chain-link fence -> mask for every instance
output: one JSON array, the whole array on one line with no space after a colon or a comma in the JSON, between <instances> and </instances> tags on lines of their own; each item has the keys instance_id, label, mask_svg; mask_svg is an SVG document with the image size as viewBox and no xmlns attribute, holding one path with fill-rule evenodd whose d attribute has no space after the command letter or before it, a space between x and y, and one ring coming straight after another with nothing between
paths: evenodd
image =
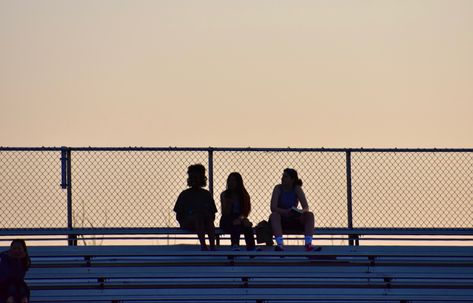
<instances>
[{"instance_id":1,"label":"chain-link fence","mask_svg":"<svg viewBox=\"0 0 473 303\"><path fill-rule=\"evenodd\" d=\"M298 170L311 209L315 214L317 227L338 228L356 227L379 228L470 228L473 211L473 150L406 150L306 149L144 148L0 148L0 208L0 229L80 227L115 228L178 227L172 208L179 193L186 188L187 168L190 164L201 163L206 166L209 179L208 189L213 192L217 207L220 211L220 193L225 189L228 173L235 171L241 172L252 202L251 220L256 223L269 217L270 199L274 186L280 182L284 168L291 167ZM64 172L70 164L69 174ZM64 157L66 150L71 156Z\"/></svg>"},{"instance_id":2,"label":"chain-link fence","mask_svg":"<svg viewBox=\"0 0 473 303\"><path fill-rule=\"evenodd\" d=\"M174 204L179 194L187 185L187 167L193 163L201 163L208 168L208 153L204 151L76 151L71 154L73 227L178 227L173 210Z\"/></svg>"},{"instance_id":3,"label":"chain-link fence","mask_svg":"<svg viewBox=\"0 0 473 303\"><path fill-rule=\"evenodd\" d=\"M60 188L61 172L60 152L53 149L9 150L0 149L0 228L50 228L63 227L67 226L67 215L66 192Z\"/></svg>"},{"instance_id":4,"label":"chain-link fence","mask_svg":"<svg viewBox=\"0 0 473 303\"><path fill-rule=\"evenodd\" d=\"M352 168L353 222L355 227L416 228L471 228L473 224L473 152L400 152L392 151L390 152L372 152L352 153Z\"/></svg>"},{"instance_id":5,"label":"chain-link fence","mask_svg":"<svg viewBox=\"0 0 473 303\"><path fill-rule=\"evenodd\" d=\"M283 150L280 151L222 151L214 152L214 195L218 201L220 194L225 189L227 176L233 171L241 172L246 187L250 195L252 203L252 212L249 217L256 223L262 220L267 220L270 214L270 201L274 186L281 182L283 170L288 167L296 169L303 182L303 186L310 208L316 216L317 227L347 227L347 200L345 156L344 152L302 152Z\"/></svg>"}]
</instances>

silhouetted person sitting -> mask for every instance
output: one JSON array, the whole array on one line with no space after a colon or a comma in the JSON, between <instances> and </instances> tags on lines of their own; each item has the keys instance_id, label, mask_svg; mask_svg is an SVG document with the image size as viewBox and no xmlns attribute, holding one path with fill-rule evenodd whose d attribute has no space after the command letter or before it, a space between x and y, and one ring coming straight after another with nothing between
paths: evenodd
<instances>
[{"instance_id":1,"label":"silhouetted person sitting","mask_svg":"<svg viewBox=\"0 0 473 303\"><path fill-rule=\"evenodd\" d=\"M10 249L0 254L0 285L1 301L8 303L29 303L29 289L24 280L25 275L30 266L30 260L25 242L24 240L18 239L12 241Z\"/></svg>"},{"instance_id":2,"label":"silhouetted person sitting","mask_svg":"<svg viewBox=\"0 0 473 303\"><path fill-rule=\"evenodd\" d=\"M236 172L232 172L227 179L227 188L221 195L221 202L222 216L220 222L220 226L226 233L230 233L231 237L232 250L239 250L240 233L244 233L247 250L255 250L255 240L252 225L248 218L251 208L250 197L244 186L242 176Z\"/></svg>"},{"instance_id":3,"label":"silhouetted person sitting","mask_svg":"<svg viewBox=\"0 0 473 303\"><path fill-rule=\"evenodd\" d=\"M205 233L207 233L209 238L210 249L215 250L215 229L214 225L215 215L217 211L214 200L210 192L202 188L206 185L205 167L200 164L190 165L188 169L188 178L187 183L190 188L187 189L180 193L174 208L176 213L176 217L181 227L190 230L196 231L201 246L201 250L208 250L205 240Z\"/></svg>"},{"instance_id":4,"label":"silhouetted person sitting","mask_svg":"<svg viewBox=\"0 0 473 303\"><path fill-rule=\"evenodd\" d=\"M314 249L312 245L312 241L314 229L314 215L309 210L308 204L304 193L302 189L302 180L298 178L298 174L296 170L287 167L283 173L281 184L275 186L272 194L271 203L271 210L270 221L277 245L274 250L280 251L284 250L283 245L283 230L291 230L304 232L305 238L305 247L307 251L319 250L320 246ZM297 207L300 201L302 210L297 211Z\"/></svg>"}]
</instances>

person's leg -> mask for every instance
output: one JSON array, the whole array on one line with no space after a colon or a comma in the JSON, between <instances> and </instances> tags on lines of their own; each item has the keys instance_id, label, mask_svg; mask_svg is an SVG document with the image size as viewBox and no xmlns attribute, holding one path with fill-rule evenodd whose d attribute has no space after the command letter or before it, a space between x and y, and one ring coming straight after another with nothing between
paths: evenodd
<instances>
[{"instance_id":1,"label":"person's leg","mask_svg":"<svg viewBox=\"0 0 473 303\"><path fill-rule=\"evenodd\" d=\"M235 246L237 247L239 246L241 231L242 233L242 227L240 224L236 225L233 225L232 223L231 230L231 245L235 247Z\"/></svg>"},{"instance_id":2,"label":"person's leg","mask_svg":"<svg viewBox=\"0 0 473 303\"><path fill-rule=\"evenodd\" d=\"M272 228L273 234L275 238L277 245L276 249L282 249L284 242L283 244L282 227L282 217L279 213L275 212L273 212L270 216L270 220Z\"/></svg>"},{"instance_id":3,"label":"person's leg","mask_svg":"<svg viewBox=\"0 0 473 303\"><path fill-rule=\"evenodd\" d=\"M220 222L220 226L226 234L230 234L231 238L231 244L232 246L235 245L235 242L238 246L238 241L236 241L235 240L235 232L233 222L234 219L233 216L222 216ZM239 236L238 234L238 238L239 240Z\"/></svg>"},{"instance_id":4,"label":"person's leg","mask_svg":"<svg viewBox=\"0 0 473 303\"><path fill-rule=\"evenodd\" d=\"M203 215L202 217L203 221L204 231L205 232L208 234L209 240L209 245L211 250L214 250L215 248L215 232L214 219L212 216L208 215Z\"/></svg>"},{"instance_id":5,"label":"person's leg","mask_svg":"<svg viewBox=\"0 0 473 303\"><path fill-rule=\"evenodd\" d=\"M6 301L6 284L1 282L0 283L0 301L1 303L5 303Z\"/></svg>"},{"instance_id":6,"label":"person's leg","mask_svg":"<svg viewBox=\"0 0 473 303\"><path fill-rule=\"evenodd\" d=\"M305 212L300 216L300 220L304 227L304 234L306 237L308 236L312 237L313 236L314 228L314 216L312 212Z\"/></svg>"},{"instance_id":7,"label":"person's leg","mask_svg":"<svg viewBox=\"0 0 473 303\"><path fill-rule=\"evenodd\" d=\"M22 303L27 303L29 302L30 294L29 288L25 282L23 280L20 286L20 298L19 302Z\"/></svg>"},{"instance_id":8,"label":"person's leg","mask_svg":"<svg viewBox=\"0 0 473 303\"><path fill-rule=\"evenodd\" d=\"M270 216L270 221L273 233L274 237L278 237L282 236L282 229L281 220L281 216L279 213L273 212Z\"/></svg>"},{"instance_id":9,"label":"person's leg","mask_svg":"<svg viewBox=\"0 0 473 303\"><path fill-rule=\"evenodd\" d=\"M321 250L320 249L320 247L314 248L312 245L313 236L314 230L314 216L312 212L306 212L300 217L300 221L304 228L305 243L305 247L307 251Z\"/></svg>"},{"instance_id":10,"label":"person's leg","mask_svg":"<svg viewBox=\"0 0 473 303\"><path fill-rule=\"evenodd\" d=\"M202 250L207 250L207 246L205 240L206 223L204 217L201 215L197 214L193 216L193 219L195 224L195 228L201 247Z\"/></svg>"},{"instance_id":11,"label":"person's leg","mask_svg":"<svg viewBox=\"0 0 473 303\"><path fill-rule=\"evenodd\" d=\"M18 295L18 286L13 283L6 283L6 303L17 303L16 298Z\"/></svg>"},{"instance_id":12,"label":"person's leg","mask_svg":"<svg viewBox=\"0 0 473 303\"><path fill-rule=\"evenodd\" d=\"M230 234L231 232L232 223L231 221L231 217L227 216L222 216L220 220L220 221L219 227L226 233Z\"/></svg>"},{"instance_id":13,"label":"person's leg","mask_svg":"<svg viewBox=\"0 0 473 303\"><path fill-rule=\"evenodd\" d=\"M245 242L247 250L254 250L256 245L255 242L253 228L249 226L244 226L242 227L242 231L243 233L245 238Z\"/></svg>"},{"instance_id":14,"label":"person's leg","mask_svg":"<svg viewBox=\"0 0 473 303\"><path fill-rule=\"evenodd\" d=\"M201 215L195 214L185 218L181 223L180 221L181 228L187 229L193 231L195 231L198 237L201 247L202 250L207 250L207 247L205 241L205 230L204 221Z\"/></svg>"}]
</instances>

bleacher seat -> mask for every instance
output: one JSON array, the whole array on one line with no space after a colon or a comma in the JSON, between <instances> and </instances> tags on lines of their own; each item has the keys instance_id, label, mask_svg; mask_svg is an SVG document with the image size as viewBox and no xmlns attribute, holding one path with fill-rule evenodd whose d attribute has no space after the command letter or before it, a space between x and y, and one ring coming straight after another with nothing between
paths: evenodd
<instances>
[{"instance_id":1,"label":"bleacher seat","mask_svg":"<svg viewBox=\"0 0 473 303\"><path fill-rule=\"evenodd\" d=\"M324 246L320 252L307 253L299 247L290 247L284 252L274 252L268 247L259 252L234 251L222 246L219 251L201 252L197 246L187 245L170 246L124 246L30 247L32 266L26 277L32 291L31 302L135 302L308 302L473 302L473 247L397 246Z\"/></svg>"}]
</instances>

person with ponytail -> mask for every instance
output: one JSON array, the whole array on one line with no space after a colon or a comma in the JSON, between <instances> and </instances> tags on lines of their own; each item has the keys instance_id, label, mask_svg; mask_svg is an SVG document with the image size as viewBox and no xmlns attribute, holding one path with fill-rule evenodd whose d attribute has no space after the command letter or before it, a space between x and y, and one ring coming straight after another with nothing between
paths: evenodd
<instances>
[{"instance_id":1,"label":"person with ponytail","mask_svg":"<svg viewBox=\"0 0 473 303\"><path fill-rule=\"evenodd\" d=\"M228 175L226 190L221 195L221 205L222 215L220 221L220 226L226 233L230 233L231 237L232 250L239 250L239 245L240 235L244 233L247 250L255 250L255 240L251 222L248 220L248 216L251 210L250 196L244 186L241 174L237 172L233 172Z\"/></svg>"},{"instance_id":2,"label":"person with ponytail","mask_svg":"<svg viewBox=\"0 0 473 303\"><path fill-rule=\"evenodd\" d=\"M277 245L275 248L276 251L284 251L283 234L283 230L299 231L304 232L305 240L305 247L306 251L311 251L320 250L320 247L314 248L312 241L314 229L314 217L313 213L309 211L309 207L302 187L302 180L299 179L297 171L291 168L286 168L283 173L281 184L276 185L273 191L271 201L271 209L270 222ZM302 210L299 214L297 207L300 202Z\"/></svg>"},{"instance_id":3,"label":"person with ponytail","mask_svg":"<svg viewBox=\"0 0 473 303\"><path fill-rule=\"evenodd\" d=\"M24 240L16 239L11 242L10 249L0 254L0 290L1 295L0 298L7 303L29 303L29 290L24 280L25 275L31 264L26 245Z\"/></svg>"}]
</instances>

